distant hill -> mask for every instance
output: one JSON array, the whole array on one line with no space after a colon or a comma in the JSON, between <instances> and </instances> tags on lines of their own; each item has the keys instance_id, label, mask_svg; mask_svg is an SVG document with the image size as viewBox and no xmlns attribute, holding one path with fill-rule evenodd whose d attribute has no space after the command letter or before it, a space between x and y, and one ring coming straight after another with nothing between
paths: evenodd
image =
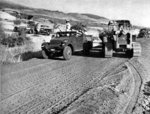
<instances>
[{"instance_id":1,"label":"distant hill","mask_svg":"<svg viewBox=\"0 0 150 114\"><path fill-rule=\"evenodd\" d=\"M17 11L21 13L25 13L27 15L33 15L34 19L42 18L46 18L54 22L59 23L64 23L65 21L65 19L67 19L71 21L71 23L75 24L76 23L83 23L87 25L88 26L103 26L108 23L109 19L107 19L107 18L92 14L88 14L72 13L66 13L59 11L53 11L44 9L40 9L32 8L20 5L13 3L8 2L0 1L0 9L3 10L7 9L8 10Z\"/></svg>"},{"instance_id":2,"label":"distant hill","mask_svg":"<svg viewBox=\"0 0 150 114\"><path fill-rule=\"evenodd\" d=\"M107 18L100 16L92 14L83 14L81 15L85 15L91 18L96 19L102 19L109 20Z\"/></svg>"},{"instance_id":3,"label":"distant hill","mask_svg":"<svg viewBox=\"0 0 150 114\"><path fill-rule=\"evenodd\" d=\"M27 9L28 8L29 10L29 7L24 6L16 4L11 2L5 1L0 1L0 9L6 8L17 9L21 9L19 10L23 9Z\"/></svg>"}]
</instances>

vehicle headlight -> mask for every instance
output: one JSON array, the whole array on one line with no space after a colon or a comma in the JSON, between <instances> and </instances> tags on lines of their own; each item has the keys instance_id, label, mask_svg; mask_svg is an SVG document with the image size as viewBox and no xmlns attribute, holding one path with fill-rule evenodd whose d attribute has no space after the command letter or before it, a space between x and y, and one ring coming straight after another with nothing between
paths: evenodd
<instances>
[{"instance_id":1,"label":"vehicle headlight","mask_svg":"<svg viewBox=\"0 0 150 114\"><path fill-rule=\"evenodd\" d=\"M65 43L66 43L69 41L67 40L62 41Z\"/></svg>"},{"instance_id":2,"label":"vehicle headlight","mask_svg":"<svg viewBox=\"0 0 150 114\"><path fill-rule=\"evenodd\" d=\"M63 40L65 41L61 42L61 46L67 45L65 44L69 41L67 40Z\"/></svg>"},{"instance_id":3,"label":"vehicle headlight","mask_svg":"<svg viewBox=\"0 0 150 114\"><path fill-rule=\"evenodd\" d=\"M61 42L61 46L65 46L65 42Z\"/></svg>"}]
</instances>

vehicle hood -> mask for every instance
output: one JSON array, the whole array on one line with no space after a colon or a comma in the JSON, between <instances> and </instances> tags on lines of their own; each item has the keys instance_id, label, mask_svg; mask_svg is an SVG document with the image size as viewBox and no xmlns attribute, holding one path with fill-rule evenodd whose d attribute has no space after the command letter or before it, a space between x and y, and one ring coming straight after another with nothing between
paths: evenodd
<instances>
[{"instance_id":1,"label":"vehicle hood","mask_svg":"<svg viewBox=\"0 0 150 114\"><path fill-rule=\"evenodd\" d=\"M69 39L65 37L66 38L57 38L51 39L50 44L54 45L59 44L60 44L65 41Z\"/></svg>"}]
</instances>

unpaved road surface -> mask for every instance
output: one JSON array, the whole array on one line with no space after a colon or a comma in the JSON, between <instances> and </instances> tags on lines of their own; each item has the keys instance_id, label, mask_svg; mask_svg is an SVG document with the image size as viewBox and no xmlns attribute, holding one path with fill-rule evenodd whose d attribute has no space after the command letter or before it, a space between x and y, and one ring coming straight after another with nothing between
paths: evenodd
<instances>
[{"instance_id":1,"label":"unpaved road surface","mask_svg":"<svg viewBox=\"0 0 150 114\"><path fill-rule=\"evenodd\" d=\"M124 113L129 114L136 103L139 92L141 88L141 74L139 72L137 61L139 62L138 58L133 58L130 62L130 59L122 55L115 55L115 57L106 59L101 57L97 54L86 57L82 56L82 54L74 55L70 61L65 61L60 58L54 60L38 59L35 58L21 63L15 64L3 65L2 69L2 75L1 80L2 84L2 89L0 114L58 114L56 113L65 114L102 114L106 113L115 114L122 114Z\"/></svg>"},{"instance_id":2,"label":"unpaved road surface","mask_svg":"<svg viewBox=\"0 0 150 114\"><path fill-rule=\"evenodd\" d=\"M136 67L140 70L138 71L142 74L142 78L141 76L143 82L139 97L138 98L136 105L133 111L133 114L150 114L150 40L149 38L147 39L139 39L140 44L141 42L142 48L142 56L137 59L139 63L140 66L138 66Z\"/></svg>"},{"instance_id":3,"label":"unpaved road surface","mask_svg":"<svg viewBox=\"0 0 150 114\"><path fill-rule=\"evenodd\" d=\"M86 57L80 56L73 56L71 60L70 61L58 60L33 59L28 61L16 64L8 65L4 65L2 68L2 94L1 99L2 97L1 104L1 114L5 114L10 113L10 114L23 113L35 113L35 114L44 112L47 109L53 106L61 100L66 98L69 96L73 95L72 99L81 94L93 85L89 82L92 82L94 80L101 79L104 74L109 72L115 68L116 67L128 60L127 58L122 58L116 57L109 59L101 58L97 56Z\"/></svg>"}]
</instances>

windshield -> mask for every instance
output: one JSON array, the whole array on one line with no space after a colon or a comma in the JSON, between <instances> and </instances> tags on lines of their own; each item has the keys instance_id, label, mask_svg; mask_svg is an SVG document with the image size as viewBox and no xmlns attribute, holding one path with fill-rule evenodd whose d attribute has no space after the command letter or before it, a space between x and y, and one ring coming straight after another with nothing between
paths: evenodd
<instances>
[{"instance_id":1,"label":"windshield","mask_svg":"<svg viewBox=\"0 0 150 114\"><path fill-rule=\"evenodd\" d=\"M56 36L57 38L66 37L76 36L76 32L59 32L55 34L57 35Z\"/></svg>"}]
</instances>

